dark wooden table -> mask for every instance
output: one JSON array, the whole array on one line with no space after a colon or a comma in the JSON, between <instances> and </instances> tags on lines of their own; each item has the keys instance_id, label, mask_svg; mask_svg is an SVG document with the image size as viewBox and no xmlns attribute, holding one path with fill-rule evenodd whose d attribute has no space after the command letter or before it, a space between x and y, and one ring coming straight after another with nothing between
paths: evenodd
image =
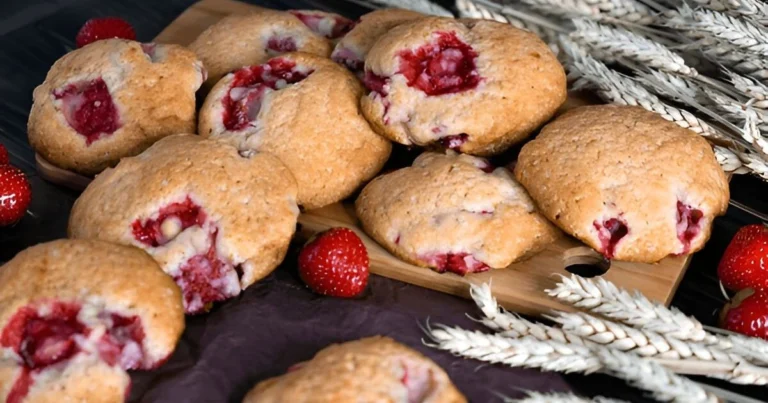
<instances>
[{"instance_id":1,"label":"dark wooden table","mask_svg":"<svg viewBox=\"0 0 768 403\"><path fill-rule=\"evenodd\" d=\"M424 347L421 343L422 334L418 325L427 321L473 327L463 313L477 313L468 301L384 278L374 276L365 295L355 301L317 297L303 287L295 273L295 252L290 252L286 261L273 275L244 292L242 296L218 307L210 314L188 320L186 333L171 361L154 373L135 373L131 401L208 402L238 401L255 382L282 373L293 363L307 359L327 344L378 334L389 335L427 354L445 368L462 391L474 402L497 401L494 391L519 398L522 390L571 391L588 395L602 394L632 401L646 401L640 393L609 377L547 374L536 371L483 365ZM0 26L0 142L8 147L12 161L29 175L33 189L33 200L28 214L17 226L0 230L0 262L6 261L23 249L33 244L64 237L69 211L78 193L44 182L35 172L33 153L26 139L26 126L33 88L42 82L51 63L73 48L75 33L87 19L98 16L121 16L135 26L139 40L149 41L194 1L193 0L133 1L103 0L7 0L2 2ZM726 216L716 220L713 236L705 249L697 254L672 304L708 324L714 324L717 310L725 303L718 287L715 271L720 255L739 226L759 221L755 217L731 207ZM768 211L768 186L756 178L738 176L732 180L732 198L759 211ZM251 1L264 6L280 9L299 8L319 8L338 12L354 18L368 11L365 7L340 1ZM737 387L717 382L722 386L759 399L766 389L755 387Z\"/></svg>"}]
</instances>

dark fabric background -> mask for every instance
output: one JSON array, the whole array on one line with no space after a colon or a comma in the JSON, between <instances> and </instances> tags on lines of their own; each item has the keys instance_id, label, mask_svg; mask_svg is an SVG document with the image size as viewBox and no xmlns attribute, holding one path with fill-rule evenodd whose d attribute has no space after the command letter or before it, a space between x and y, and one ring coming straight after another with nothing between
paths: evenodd
<instances>
[{"instance_id":1,"label":"dark fabric background","mask_svg":"<svg viewBox=\"0 0 768 403\"><path fill-rule=\"evenodd\" d=\"M640 393L609 377L547 374L532 370L512 369L459 359L423 346L420 327L429 322L474 327L464 313L478 314L469 301L376 276L364 296L355 300L343 300L317 297L305 289L295 275L295 252L291 252L283 266L270 277L248 289L241 297L217 307L210 314L188 320L187 329L173 358L159 370L148 373L135 373L131 401L154 402L238 402L254 383L283 372L293 363L311 358L314 353L328 344L377 334L388 335L425 353L446 369L459 388L474 402L497 401L496 392L519 398L524 390L553 391L573 391L587 395L603 394L633 401L645 401ZM171 0L165 1L7 0L0 3L0 141L9 148L12 163L20 167L30 176L34 195L30 213L17 226L0 230L0 262L7 260L27 246L65 236L67 218L76 193L42 181L35 173L33 153L26 140L26 124L33 88L42 82L50 65L73 47L76 32L87 19L98 16L121 16L134 25L140 40L149 41L191 4L192 0ZM674 304L709 324L714 323L715 313L724 301L718 290L715 269L720 255L737 228L757 219L732 208L726 217L716 220L714 234L706 249L697 255L676 296ZM765 185L752 177L736 177L732 183L733 198L762 211L767 211ZM319 8L338 12L354 18L367 11L364 7L339 1L259 1L254 3L273 8ZM737 391L757 397L762 394L763 388L740 387Z\"/></svg>"}]
</instances>

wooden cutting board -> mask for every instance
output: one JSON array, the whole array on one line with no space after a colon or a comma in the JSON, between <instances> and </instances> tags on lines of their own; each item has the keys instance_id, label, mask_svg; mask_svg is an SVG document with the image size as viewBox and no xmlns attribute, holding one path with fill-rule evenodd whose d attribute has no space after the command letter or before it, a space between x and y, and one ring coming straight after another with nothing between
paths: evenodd
<instances>
[{"instance_id":1,"label":"wooden cutting board","mask_svg":"<svg viewBox=\"0 0 768 403\"><path fill-rule=\"evenodd\" d=\"M362 231L350 202L307 212L299 217L301 228L299 235L306 238L315 233L332 227L345 226L357 231L367 246L371 262L371 271L376 274L447 293L468 297L468 284L492 281L494 295L507 309L526 314L538 315L554 309L570 309L546 297L544 290L555 285L559 275L568 275L567 266L582 264L601 266L603 270L610 265L603 276L619 286L640 291L651 299L669 304L690 261L690 257L671 257L653 265L615 261L608 263L592 250L572 238L564 237L549 246L542 252L525 261L514 264L507 268L461 277L452 273L438 274L428 269L414 266L399 260L386 251ZM188 45L207 27L229 14L240 14L254 10L259 7L231 0L203 0L190 7L173 22L156 38L156 42ZM50 181L76 189L82 189L90 182L88 178L57 168L38 156L37 161L40 175ZM561 110L565 110L592 102L582 97L571 96Z\"/></svg>"}]
</instances>

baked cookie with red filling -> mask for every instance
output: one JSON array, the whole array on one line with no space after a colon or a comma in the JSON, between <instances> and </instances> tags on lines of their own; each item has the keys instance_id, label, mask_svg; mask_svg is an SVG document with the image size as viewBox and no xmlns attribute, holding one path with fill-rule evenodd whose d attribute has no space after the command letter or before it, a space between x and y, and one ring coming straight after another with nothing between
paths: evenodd
<instances>
[{"instance_id":1,"label":"baked cookie with red filling","mask_svg":"<svg viewBox=\"0 0 768 403\"><path fill-rule=\"evenodd\" d=\"M131 383L127 370L158 368L170 357L184 328L184 317L180 290L151 257L139 249L96 241L72 240L59 240L27 248L0 268L0 400L9 403L34 402L120 402L127 398Z\"/></svg>"},{"instance_id":2,"label":"baked cookie with red filling","mask_svg":"<svg viewBox=\"0 0 768 403\"><path fill-rule=\"evenodd\" d=\"M389 251L405 261L441 272L449 271L461 275L506 267L518 260L540 250L555 239L558 232L546 219L537 212L531 199L506 168L495 168L483 159L446 150L446 154L430 152L423 153L414 161L413 165L376 178L364 188L355 204L357 214L365 231Z\"/></svg>"},{"instance_id":3,"label":"baked cookie with red filling","mask_svg":"<svg viewBox=\"0 0 768 403\"><path fill-rule=\"evenodd\" d=\"M359 100L363 93L363 86L349 71L329 59L298 52L273 58L264 64L246 67L224 77L210 92L200 112L200 135L233 143L242 150L257 150L275 155L289 168L296 178L299 188L299 204L308 209L321 207L348 197L381 169L391 153L391 143L373 131L360 112Z\"/></svg>"},{"instance_id":4,"label":"baked cookie with red filling","mask_svg":"<svg viewBox=\"0 0 768 403\"><path fill-rule=\"evenodd\" d=\"M525 138L553 115L566 98L566 77L562 67L545 43L534 34L499 22L484 20L458 20L446 18L432 17L418 19L397 26L382 36L369 51L365 60L364 83L370 92L361 100L362 110L377 131L394 141L406 145L425 146L435 144L464 153L485 156L497 154Z\"/></svg>"},{"instance_id":5,"label":"baked cookie with red filling","mask_svg":"<svg viewBox=\"0 0 768 403\"><path fill-rule=\"evenodd\" d=\"M376 336L329 346L320 351L310 360L293 366L286 374L260 382L245 396L243 403L314 402L350 403L357 402L400 402L404 403L419 402L463 403L467 401L453 384L443 369L422 354L387 337Z\"/></svg>"},{"instance_id":6,"label":"baked cookie with red filling","mask_svg":"<svg viewBox=\"0 0 768 403\"><path fill-rule=\"evenodd\" d=\"M138 42L119 39L108 39L98 41L69 53L54 63L43 83L33 91L33 103L28 122L28 134L30 143L37 153L56 166L86 175L93 175L118 162L120 158L138 154L164 136L186 132L196 132L196 108L195 93L205 79L206 73L201 63L192 52L180 46Z\"/></svg>"},{"instance_id":7,"label":"baked cookie with red filling","mask_svg":"<svg viewBox=\"0 0 768 403\"><path fill-rule=\"evenodd\" d=\"M515 169L516 178L523 184L544 214L565 231L609 258L620 260L653 263L669 255L686 255L700 250L709 237L714 217L725 214L729 198L728 182L708 142L696 134L639 107L601 105L577 108L564 114L543 128L538 136L522 148Z\"/></svg>"},{"instance_id":8,"label":"baked cookie with red filling","mask_svg":"<svg viewBox=\"0 0 768 403\"><path fill-rule=\"evenodd\" d=\"M333 13L317 10L289 10L288 12L297 18L315 33L327 39L336 40L342 37L353 29L355 22L340 15Z\"/></svg>"},{"instance_id":9,"label":"baked cookie with red filling","mask_svg":"<svg viewBox=\"0 0 768 403\"><path fill-rule=\"evenodd\" d=\"M124 159L113 169L106 170L91 183L74 204L69 223L69 235L73 238L98 239L141 248L154 257L161 267L181 288L186 312L192 314L204 312L214 303L235 297L244 289L269 274L283 259L295 229L299 210L296 203L297 189L295 180L286 167L275 157L261 153L240 153L231 145L185 134L165 138L138 156Z\"/></svg>"},{"instance_id":10,"label":"baked cookie with red filling","mask_svg":"<svg viewBox=\"0 0 768 403\"><path fill-rule=\"evenodd\" d=\"M337 43L332 53L331 58L338 63L344 65L353 72L362 76L366 55L379 38L393 28L403 23L425 17L423 14L409 10L393 8L372 11L362 16L357 24L345 35Z\"/></svg>"},{"instance_id":11,"label":"baked cookie with red filling","mask_svg":"<svg viewBox=\"0 0 768 403\"><path fill-rule=\"evenodd\" d=\"M329 40L314 32L298 17L287 12L267 9L262 9L245 15L231 15L223 18L203 31L190 45L190 49L194 51L203 62L209 74L206 84L208 89L214 85L225 75L242 67L263 63L275 56L290 52L299 51L329 57L333 46ZM311 23L312 16L308 14L303 19Z\"/></svg>"}]
</instances>

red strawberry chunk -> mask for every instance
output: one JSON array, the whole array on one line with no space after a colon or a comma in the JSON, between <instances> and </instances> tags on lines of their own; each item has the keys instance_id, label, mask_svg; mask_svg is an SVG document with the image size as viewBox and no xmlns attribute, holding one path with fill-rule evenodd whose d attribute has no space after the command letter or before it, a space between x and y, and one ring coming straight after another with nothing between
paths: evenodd
<instances>
[{"instance_id":1,"label":"red strawberry chunk","mask_svg":"<svg viewBox=\"0 0 768 403\"><path fill-rule=\"evenodd\" d=\"M103 79L99 78L91 81L84 81L73 83L53 91L54 98L61 101L61 109L69 125L79 134L85 137L86 145L89 145L107 135L114 133L121 125L117 110L107 86Z\"/></svg>"},{"instance_id":2,"label":"red strawberry chunk","mask_svg":"<svg viewBox=\"0 0 768 403\"><path fill-rule=\"evenodd\" d=\"M334 51L332 55L332 60L347 67L351 71L357 73L363 71L364 66L364 62L357 53L348 48L339 46Z\"/></svg>"},{"instance_id":3,"label":"red strawberry chunk","mask_svg":"<svg viewBox=\"0 0 768 403\"><path fill-rule=\"evenodd\" d=\"M119 18L111 17L97 18L87 21L81 28L76 37L76 44L79 49L93 42L104 39L117 38L132 40L136 40L136 35L132 26L127 22Z\"/></svg>"},{"instance_id":4,"label":"red strawberry chunk","mask_svg":"<svg viewBox=\"0 0 768 403\"><path fill-rule=\"evenodd\" d=\"M342 16L322 13L318 13L304 12L295 10L288 11L295 16L314 32L329 39L334 39L342 37L354 27L355 23L351 20L347 19Z\"/></svg>"},{"instance_id":5,"label":"red strawberry chunk","mask_svg":"<svg viewBox=\"0 0 768 403\"><path fill-rule=\"evenodd\" d=\"M468 141L469 137L466 133L462 133L457 135L451 135L443 137L439 140L440 144L445 148L457 151L460 151L461 146Z\"/></svg>"},{"instance_id":6,"label":"red strawberry chunk","mask_svg":"<svg viewBox=\"0 0 768 403\"><path fill-rule=\"evenodd\" d=\"M593 226L598 232L598 237L602 245L600 251L606 258L610 259L614 256L617 245L629 232L626 222L621 218L610 218L601 223L597 221L593 222Z\"/></svg>"},{"instance_id":7,"label":"red strawberry chunk","mask_svg":"<svg viewBox=\"0 0 768 403\"><path fill-rule=\"evenodd\" d=\"M408 403L417 403L422 402L428 398L433 392L435 381L433 378L432 370L426 366L420 365L409 360L403 360L401 366L403 374L401 378L401 382L406 388L408 392Z\"/></svg>"},{"instance_id":8,"label":"red strawberry chunk","mask_svg":"<svg viewBox=\"0 0 768 403\"><path fill-rule=\"evenodd\" d=\"M470 254L462 252L456 253L441 253L431 253L420 256L419 259L425 262L439 273L450 272L463 276L469 273L475 273L487 271L490 267Z\"/></svg>"},{"instance_id":9,"label":"red strawberry chunk","mask_svg":"<svg viewBox=\"0 0 768 403\"><path fill-rule=\"evenodd\" d=\"M703 216L703 212L679 201L677 201L677 226L676 226L678 238L683 245L683 250L681 254L687 254L690 250L691 243L700 232L700 221Z\"/></svg>"},{"instance_id":10,"label":"red strawberry chunk","mask_svg":"<svg viewBox=\"0 0 768 403\"><path fill-rule=\"evenodd\" d=\"M757 337L768 340L768 293L764 290L755 290L748 288L736 294L730 303L726 304L721 314L721 327L731 331L752 337Z\"/></svg>"},{"instance_id":11,"label":"red strawberry chunk","mask_svg":"<svg viewBox=\"0 0 768 403\"><path fill-rule=\"evenodd\" d=\"M293 52L297 50L297 45L293 37L287 37L273 36L268 39L267 46L268 49L278 53L282 53Z\"/></svg>"},{"instance_id":12,"label":"red strawberry chunk","mask_svg":"<svg viewBox=\"0 0 768 403\"><path fill-rule=\"evenodd\" d=\"M8 397L8 402L21 402L27 394L37 374L51 366L66 362L77 354L85 353L80 344L91 332L91 328L80 322L79 317L81 306L75 303L61 302L46 303L43 309L31 305L19 309L12 317L0 335L0 346L14 350L22 359L23 372L16 380ZM98 316L110 318L105 322L106 332L98 344L99 357L110 365L119 365L124 369L147 368L152 364L144 362L143 348L144 334L140 319L136 316L126 317L112 313L103 312Z\"/></svg>"},{"instance_id":13,"label":"red strawberry chunk","mask_svg":"<svg viewBox=\"0 0 768 403\"><path fill-rule=\"evenodd\" d=\"M409 86L416 88L431 96L462 92L476 88L480 81L480 77L475 64L475 60L478 55L470 46L459 39L454 32L437 32L435 42L424 45L414 50L404 50L399 53L400 61L399 72L405 76Z\"/></svg>"},{"instance_id":14,"label":"red strawberry chunk","mask_svg":"<svg viewBox=\"0 0 768 403\"><path fill-rule=\"evenodd\" d=\"M189 314L198 314L206 311L212 303L228 299L237 296L240 291L237 273L233 265L220 258L217 253L216 246L217 230L208 235L210 247L206 253L198 255L192 257L180 267L180 274L174 277L174 281L180 286L184 299L185 310Z\"/></svg>"},{"instance_id":15,"label":"red strawberry chunk","mask_svg":"<svg viewBox=\"0 0 768 403\"><path fill-rule=\"evenodd\" d=\"M283 89L288 85L300 82L311 74L312 70L299 70L293 61L281 58L271 59L267 64L247 67L236 71L229 92L221 99L224 107L223 118L224 125L227 130L236 131L246 128L258 116L263 98L269 92Z\"/></svg>"},{"instance_id":16,"label":"red strawberry chunk","mask_svg":"<svg viewBox=\"0 0 768 403\"><path fill-rule=\"evenodd\" d=\"M142 221L138 219L132 223L132 232L135 239L140 242L148 246L155 247L163 245L170 241L170 239L166 239L161 230L163 224L168 220L178 220L180 225L180 232L192 226L202 226L206 219L206 215L200 206L187 197L183 202L175 203L169 205L161 208L156 218Z\"/></svg>"}]
</instances>

